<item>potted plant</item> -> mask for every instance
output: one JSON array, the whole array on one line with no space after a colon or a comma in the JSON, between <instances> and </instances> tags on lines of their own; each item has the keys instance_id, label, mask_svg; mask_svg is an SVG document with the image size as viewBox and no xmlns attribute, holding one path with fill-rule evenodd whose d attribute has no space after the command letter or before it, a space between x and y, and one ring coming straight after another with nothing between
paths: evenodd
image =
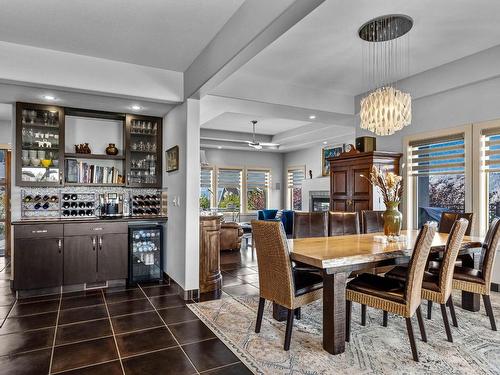
<instances>
[{"instance_id":1,"label":"potted plant","mask_svg":"<svg viewBox=\"0 0 500 375\"><path fill-rule=\"evenodd\" d=\"M401 231L403 215L398 209L403 193L403 181L402 177L386 170L382 171L374 165L372 168L369 178L362 176L368 179L372 185L378 188L382 195L386 210L383 214L384 224L384 234L387 236L399 236Z\"/></svg>"}]
</instances>

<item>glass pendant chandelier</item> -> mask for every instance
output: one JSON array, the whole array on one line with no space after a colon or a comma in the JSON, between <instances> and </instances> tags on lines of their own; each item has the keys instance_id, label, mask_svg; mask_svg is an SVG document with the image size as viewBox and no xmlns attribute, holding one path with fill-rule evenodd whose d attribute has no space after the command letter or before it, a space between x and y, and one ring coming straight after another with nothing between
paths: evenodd
<instances>
[{"instance_id":1,"label":"glass pendant chandelier","mask_svg":"<svg viewBox=\"0 0 500 375\"><path fill-rule=\"evenodd\" d=\"M411 123L411 96L397 88L397 81L409 75L409 32L413 25L412 19L404 15L387 15L370 20L359 29L359 37L366 42L363 47L363 79L367 84L368 95L361 99L360 120L361 129L366 129L380 136L391 135L400 130Z\"/></svg>"}]
</instances>

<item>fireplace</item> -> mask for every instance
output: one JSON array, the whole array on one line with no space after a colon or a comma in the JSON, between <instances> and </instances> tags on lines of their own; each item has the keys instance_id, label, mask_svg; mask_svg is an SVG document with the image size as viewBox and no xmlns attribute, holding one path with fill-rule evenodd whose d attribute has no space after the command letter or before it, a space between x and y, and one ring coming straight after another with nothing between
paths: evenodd
<instances>
[{"instance_id":1,"label":"fireplace","mask_svg":"<svg viewBox=\"0 0 500 375\"><path fill-rule=\"evenodd\" d=\"M328 211L329 209L330 202L329 191L310 191L309 194L309 198L310 206L309 208L310 212L315 212Z\"/></svg>"}]
</instances>

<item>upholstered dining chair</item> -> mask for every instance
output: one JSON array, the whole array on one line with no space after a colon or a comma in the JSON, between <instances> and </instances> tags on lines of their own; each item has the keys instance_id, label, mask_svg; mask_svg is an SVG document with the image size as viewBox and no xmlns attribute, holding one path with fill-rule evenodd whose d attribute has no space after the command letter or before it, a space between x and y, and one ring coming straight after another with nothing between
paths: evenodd
<instances>
[{"instance_id":1,"label":"upholstered dining chair","mask_svg":"<svg viewBox=\"0 0 500 375\"><path fill-rule=\"evenodd\" d=\"M490 320L491 328L494 332L497 330L490 299L492 274L495 260L495 256L499 248L500 240L500 218L495 218L489 228L482 247L483 249L482 260L480 269L469 268L465 267L455 267L453 281L453 289L474 293L482 295L487 314Z\"/></svg>"},{"instance_id":2,"label":"upholstered dining chair","mask_svg":"<svg viewBox=\"0 0 500 375\"><path fill-rule=\"evenodd\" d=\"M361 210L361 219L362 233L375 233L384 231L384 225L383 212L385 211Z\"/></svg>"},{"instance_id":3,"label":"upholstered dining chair","mask_svg":"<svg viewBox=\"0 0 500 375\"><path fill-rule=\"evenodd\" d=\"M322 298L322 277L316 274L292 268L286 235L282 223L273 221L262 221L252 220L252 231L255 240L258 265L260 295L255 332L260 332L264 309L266 299L288 309L284 346L284 350L289 350L293 325L294 315L300 315L300 307Z\"/></svg>"},{"instance_id":4,"label":"upholstered dining chair","mask_svg":"<svg viewBox=\"0 0 500 375\"><path fill-rule=\"evenodd\" d=\"M412 326L411 319L416 313L423 342L427 341L426 333L420 308L423 277L427 260L437 228L437 223L425 223L417 237L409 266L405 283L377 275L365 273L348 282L346 292L346 340L350 341L350 333L352 302L355 302L388 312L399 315L405 318L413 359L418 362L418 353Z\"/></svg>"},{"instance_id":5,"label":"upholstered dining chair","mask_svg":"<svg viewBox=\"0 0 500 375\"><path fill-rule=\"evenodd\" d=\"M433 302L440 303L443 320L448 341L453 342L453 340L448 318L446 306L449 306L453 324L456 328L458 325L452 297L452 284L456 258L461 247L462 241L469 224L468 220L464 219L458 219L453 225L449 234L442 261L438 272L434 273L426 271L423 276L422 293L422 299L428 300L428 306L432 306ZM405 282L407 275L407 267L399 266L385 274L386 278L394 279Z\"/></svg>"},{"instance_id":6,"label":"upholstered dining chair","mask_svg":"<svg viewBox=\"0 0 500 375\"><path fill-rule=\"evenodd\" d=\"M360 232L359 217L357 212L342 212L328 211L328 236L338 236L354 234L359 234Z\"/></svg>"},{"instance_id":7,"label":"upholstered dining chair","mask_svg":"<svg viewBox=\"0 0 500 375\"><path fill-rule=\"evenodd\" d=\"M328 229L327 212L302 212L294 211L293 228L293 238L323 237L327 237L327 227Z\"/></svg>"},{"instance_id":8,"label":"upholstered dining chair","mask_svg":"<svg viewBox=\"0 0 500 375\"><path fill-rule=\"evenodd\" d=\"M468 220L469 224L465 233L466 236L470 236L471 230L473 225L474 213L468 213L446 212L442 212L440 220L438 230L439 233L450 233L454 223L458 220L462 218Z\"/></svg>"}]
</instances>

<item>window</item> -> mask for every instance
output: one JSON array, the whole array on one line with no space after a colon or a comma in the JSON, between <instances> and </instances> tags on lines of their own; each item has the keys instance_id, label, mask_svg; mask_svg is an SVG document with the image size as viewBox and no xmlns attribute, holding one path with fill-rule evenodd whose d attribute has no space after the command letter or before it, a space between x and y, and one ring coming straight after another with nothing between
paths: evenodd
<instances>
[{"instance_id":1,"label":"window","mask_svg":"<svg viewBox=\"0 0 500 375\"><path fill-rule=\"evenodd\" d=\"M213 172L213 168L201 168L200 179L200 209L205 210L210 210L214 205L214 189Z\"/></svg>"},{"instance_id":2,"label":"window","mask_svg":"<svg viewBox=\"0 0 500 375\"><path fill-rule=\"evenodd\" d=\"M246 171L246 185L247 211L253 211L265 209L268 207L269 196L270 174L269 170L254 170L250 169Z\"/></svg>"},{"instance_id":3,"label":"window","mask_svg":"<svg viewBox=\"0 0 500 375\"><path fill-rule=\"evenodd\" d=\"M218 169L217 184L217 196L218 208L231 210L239 211L241 206L241 194L242 188L241 184L242 176L242 169L228 169L222 168Z\"/></svg>"},{"instance_id":4,"label":"window","mask_svg":"<svg viewBox=\"0 0 500 375\"><path fill-rule=\"evenodd\" d=\"M480 145L480 150L481 174L484 179L485 195L485 199L488 224L490 224L495 216L500 216L500 128L485 128L481 130Z\"/></svg>"},{"instance_id":5,"label":"window","mask_svg":"<svg viewBox=\"0 0 500 375\"><path fill-rule=\"evenodd\" d=\"M287 179L287 193L288 197L287 202L287 208L294 210L302 210L302 190L301 186L303 181L305 177L305 170L304 166L299 168L288 168Z\"/></svg>"},{"instance_id":6,"label":"window","mask_svg":"<svg viewBox=\"0 0 500 375\"><path fill-rule=\"evenodd\" d=\"M413 213L416 225L419 229L426 221L431 220L439 221L442 211L464 212L466 203L465 146L465 133L459 133L436 138L409 141L409 152L408 174L413 180Z\"/></svg>"}]
</instances>

